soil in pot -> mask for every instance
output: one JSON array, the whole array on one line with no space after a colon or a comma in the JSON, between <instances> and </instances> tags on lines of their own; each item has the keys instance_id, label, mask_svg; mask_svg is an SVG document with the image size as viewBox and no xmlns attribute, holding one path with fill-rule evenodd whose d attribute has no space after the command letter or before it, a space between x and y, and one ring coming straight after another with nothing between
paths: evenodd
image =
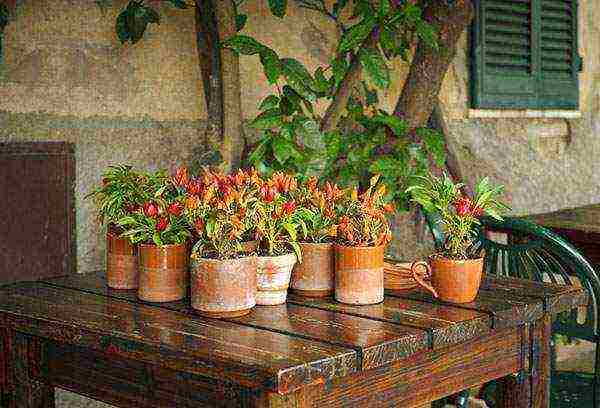
<instances>
[{"instance_id":1,"label":"soil in pot","mask_svg":"<svg viewBox=\"0 0 600 408\"><path fill-rule=\"evenodd\" d=\"M325 297L333 295L334 291L334 252L332 243L299 243L302 255L302 262L295 264L292 272L291 279L290 288L296 293L303 296L318 297Z\"/></svg>"},{"instance_id":2,"label":"soil in pot","mask_svg":"<svg viewBox=\"0 0 600 408\"><path fill-rule=\"evenodd\" d=\"M431 256L428 263L422 262L418 262L413 265L414 276L420 285L429 290L436 297L447 302L458 303L467 303L471 302L476 298L481 282L483 274L483 258L463 260L455 260L437 256ZM431 284L425 282L417 271L420 264L430 269Z\"/></svg>"},{"instance_id":3,"label":"soil in pot","mask_svg":"<svg viewBox=\"0 0 600 408\"><path fill-rule=\"evenodd\" d=\"M375 304L383 301L384 297L384 254L385 246L371 247L352 247L335 245L335 299L340 302L349 304L362 305Z\"/></svg>"},{"instance_id":4,"label":"soil in pot","mask_svg":"<svg viewBox=\"0 0 600 408\"><path fill-rule=\"evenodd\" d=\"M117 231L109 229L106 235L106 272L107 284L110 288L119 290L134 289L138 288L138 280L137 247L130 243L127 238L120 237Z\"/></svg>"},{"instance_id":5,"label":"soil in pot","mask_svg":"<svg viewBox=\"0 0 600 408\"><path fill-rule=\"evenodd\" d=\"M290 281L292 269L297 260L296 255L293 253L277 256L261 256L257 257L257 288L256 305L276 305L285 304L287 297L287 292Z\"/></svg>"},{"instance_id":6,"label":"soil in pot","mask_svg":"<svg viewBox=\"0 0 600 408\"><path fill-rule=\"evenodd\" d=\"M152 302L166 302L180 300L184 298L186 294L188 283L188 257L186 244L176 245L165 245L161 246L142 244L138 247L139 257L139 278L138 297L142 300Z\"/></svg>"},{"instance_id":7,"label":"soil in pot","mask_svg":"<svg viewBox=\"0 0 600 408\"><path fill-rule=\"evenodd\" d=\"M244 315L249 313L256 303L257 279L257 261L255 255L225 260L201 258L191 261L190 269L191 277L191 305L199 314L209 317L216 318L235 317Z\"/></svg>"}]
</instances>

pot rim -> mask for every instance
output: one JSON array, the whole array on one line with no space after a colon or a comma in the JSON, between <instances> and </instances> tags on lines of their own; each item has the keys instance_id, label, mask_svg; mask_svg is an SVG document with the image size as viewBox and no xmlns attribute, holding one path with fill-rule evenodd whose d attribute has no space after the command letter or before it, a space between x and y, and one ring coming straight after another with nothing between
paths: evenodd
<instances>
[{"instance_id":1,"label":"pot rim","mask_svg":"<svg viewBox=\"0 0 600 408\"><path fill-rule=\"evenodd\" d=\"M180 244L167 244L163 245L149 244L137 243L139 244L134 244L141 248L143 247L152 248L161 248L180 247L184 247L188 244L184 243Z\"/></svg>"},{"instance_id":2,"label":"pot rim","mask_svg":"<svg viewBox=\"0 0 600 408\"><path fill-rule=\"evenodd\" d=\"M209 263L221 263L235 261L242 261L249 260L257 258L257 256L255 255L246 255L241 257L233 258L222 259L210 258L190 258L190 265L197 263L201 261Z\"/></svg>"},{"instance_id":3,"label":"pot rim","mask_svg":"<svg viewBox=\"0 0 600 408\"><path fill-rule=\"evenodd\" d=\"M483 260L485 256L477 257L479 258L467 259L458 259L458 260L445 257L439 254L432 254L427 257L428 262L429 261L439 261L453 263L458 264L477 263L483 261Z\"/></svg>"},{"instance_id":4,"label":"pot rim","mask_svg":"<svg viewBox=\"0 0 600 408\"><path fill-rule=\"evenodd\" d=\"M332 242L319 242L319 243L303 241L299 241L298 243L302 245L319 246L331 246L336 245Z\"/></svg>"},{"instance_id":5,"label":"pot rim","mask_svg":"<svg viewBox=\"0 0 600 408\"><path fill-rule=\"evenodd\" d=\"M387 247L387 244L384 244L376 246L353 246L345 245L337 243L333 243L334 247L341 248L345 248L350 249L354 248L363 249L374 249L384 247L384 248Z\"/></svg>"},{"instance_id":6,"label":"pot rim","mask_svg":"<svg viewBox=\"0 0 600 408\"><path fill-rule=\"evenodd\" d=\"M270 255L266 255L264 256L260 255L256 255L257 258L266 259L276 259L288 257L293 256L296 261L297 259L296 255L294 252L290 252L285 254L272 256Z\"/></svg>"}]
</instances>

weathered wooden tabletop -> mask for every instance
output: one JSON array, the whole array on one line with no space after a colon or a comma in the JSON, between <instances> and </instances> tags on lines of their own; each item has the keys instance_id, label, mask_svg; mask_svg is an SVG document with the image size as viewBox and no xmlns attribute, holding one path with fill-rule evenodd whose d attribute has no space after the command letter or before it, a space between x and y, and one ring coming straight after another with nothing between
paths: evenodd
<instances>
[{"instance_id":1,"label":"weathered wooden tabletop","mask_svg":"<svg viewBox=\"0 0 600 408\"><path fill-rule=\"evenodd\" d=\"M548 213L532 215L525 217L543 226L553 228L579 231L589 233L600 233L600 204L594 204L575 208L565 209Z\"/></svg>"},{"instance_id":2,"label":"weathered wooden tabletop","mask_svg":"<svg viewBox=\"0 0 600 408\"><path fill-rule=\"evenodd\" d=\"M600 204L595 204L575 208L565 209L548 213L526 216L525 218L552 230L568 240L598 268L600 267Z\"/></svg>"},{"instance_id":3,"label":"weathered wooden tabletop","mask_svg":"<svg viewBox=\"0 0 600 408\"><path fill-rule=\"evenodd\" d=\"M550 322L553 315L587 303L587 297L581 289L509 279L486 279L474 303L455 305L440 302L421 292L388 292L383 303L370 306L349 306L328 299L318 300L290 295L287 305L257 307L247 316L222 320L205 319L195 314L186 301L161 304L139 302L134 291L120 291L107 289L102 273L9 285L0 289L0 319L1 331L0 386L5 404L14 407L51 406L52 386L59 386L124 407L261 406L323 406L368 407L385 406L408 407L417 406L489 380L521 372L517 406L545 406L547 402L547 377L549 373Z\"/></svg>"}]
</instances>

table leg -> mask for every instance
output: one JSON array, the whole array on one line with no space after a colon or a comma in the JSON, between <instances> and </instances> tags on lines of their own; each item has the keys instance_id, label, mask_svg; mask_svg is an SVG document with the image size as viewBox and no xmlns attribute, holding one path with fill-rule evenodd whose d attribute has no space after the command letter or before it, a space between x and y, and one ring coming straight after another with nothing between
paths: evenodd
<instances>
[{"instance_id":1,"label":"table leg","mask_svg":"<svg viewBox=\"0 0 600 408\"><path fill-rule=\"evenodd\" d=\"M524 351L529 354L526 359L529 363L522 372L516 376L506 377L497 381L503 396L503 406L513 408L549 408L550 379L551 371L551 320L549 316L545 316L524 330L527 334L524 338Z\"/></svg>"},{"instance_id":2,"label":"table leg","mask_svg":"<svg viewBox=\"0 0 600 408\"><path fill-rule=\"evenodd\" d=\"M38 373L42 357L41 352L42 348L39 340L8 329L0 328L1 345L2 349L0 353L3 357L0 363L0 388L2 392L2 407L13 408L55 408L54 389L32 378Z\"/></svg>"}]
</instances>

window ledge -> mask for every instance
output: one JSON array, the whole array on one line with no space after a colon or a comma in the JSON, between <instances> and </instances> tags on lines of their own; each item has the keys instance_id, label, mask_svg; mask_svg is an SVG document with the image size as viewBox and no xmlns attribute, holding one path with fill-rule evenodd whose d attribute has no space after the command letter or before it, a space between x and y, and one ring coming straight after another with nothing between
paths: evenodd
<instances>
[{"instance_id":1,"label":"window ledge","mask_svg":"<svg viewBox=\"0 0 600 408\"><path fill-rule=\"evenodd\" d=\"M577 110L537 110L525 109L521 110L487 109L469 109L468 116L470 118L550 118L573 119L581 118L581 111Z\"/></svg>"}]
</instances>

